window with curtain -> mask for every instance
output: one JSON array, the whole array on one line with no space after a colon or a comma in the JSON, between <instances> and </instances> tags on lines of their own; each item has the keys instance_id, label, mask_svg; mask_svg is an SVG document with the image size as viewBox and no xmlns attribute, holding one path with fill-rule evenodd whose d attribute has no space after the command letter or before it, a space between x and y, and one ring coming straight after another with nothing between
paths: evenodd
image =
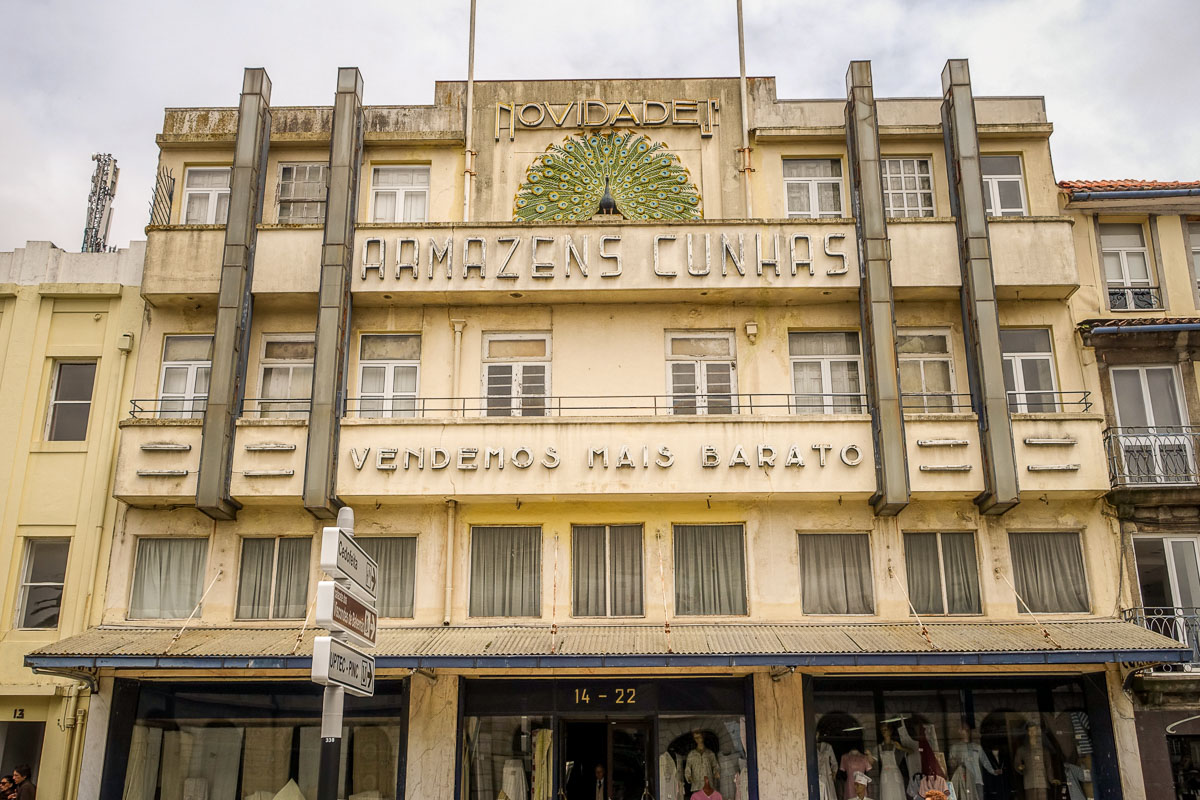
<instances>
[{"instance_id":1,"label":"window with curtain","mask_svg":"<svg viewBox=\"0 0 1200 800\"><path fill-rule=\"evenodd\" d=\"M315 339L313 334L264 335L261 370L259 410L263 418L304 418L310 409L313 366L315 355Z\"/></svg>"},{"instance_id":2,"label":"window with curtain","mask_svg":"<svg viewBox=\"0 0 1200 800\"><path fill-rule=\"evenodd\" d=\"M183 619L191 615L202 597L208 542L207 538L140 538L137 545L133 583L128 618L133 619Z\"/></svg>"},{"instance_id":3,"label":"window with curtain","mask_svg":"<svg viewBox=\"0 0 1200 800\"><path fill-rule=\"evenodd\" d=\"M696 331L667 332L667 357L671 398L671 410L673 414L718 414L737 413L736 368L733 331L700 332Z\"/></svg>"},{"instance_id":4,"label":"window with curtain","mask_svg":"<svg viewBox=\"0 0 1200 800\"><path fill-rule=\"evenodd\" d=\"M227 167L186 168L182 203L184 224L226 224L230 199L231 168Z\"/></svg>"},{"instance_id":5,"label":"window with curtain","mask_svg":"<svg viewBox=\"0 0 1200 800\"><path fill-rule=\"evenodd\" d=\"M1089 610L1088 592L1079 534L1071 532L1009 533L1010 550L1013 564L1014 584L1019 595L1018 610L1022 613L1083 613Z\"/></svg>"},{"instance_id":6,"label":"window with curtain","mask_svg":"<svg viewBox=\"0 0 1200 800\"><path fill-rule=\"evenodd\" d=\"M1099 224L1101 254L1111 309L1123 310L1132 309L1155 309L1161 307L1160 296L1157 291L1142 225L1137 223Z\"/></svg>"},{"instance_id":7,"label":"window with curtain","mask_svg":"<svg viewBox=\"0 0 1200 800\"><path fill-rule=\"evenodd\" d=\"M584 617L623 616L641 616L643 612L643 537L641 525L576 525L572 527L573 603L573 615Z\"/></svg>"},{"instance_id":8,"label":"window with curtain","mask_svg":"<svg viewBox=\"0 0 1200 800\"><path fill-rule=\"evenodd\" d=\"M159 394L159 418L202 418L206 405L210 378L213 336L209 335L169 335L164 337L163 358Z\"/></svg>"},{"instance_id":9,"label":"window with curtain","mask_svg":"<svg viewBox=\"0 0 1200 800\"><path fill-rule=\"evenodd\" d=\"M843 216L842 199L842 172L840 159L783 159L783 173L787 211L787 216L793 218L835 218Z\"/></svg>"},{"instance_id":10,"label":"window with curtain","mask_svg":"<svg viewBox=\"0 0 1200 800\"><path fill-rule=\"evenodd\" d=\"M426 222L430 183L430 166L388 166L374 168L372 174L373 210L372 221L379 223L410 222Z\"/></svg>"},{"instance_id":11,"label":"window with curtain","mask_svg":"<svg viewBox=\"0 0 1200 800\"><path fill-rule=\"evenodd\" d=\"M918 614L977 614L982 613L974 532L926 533L904 533L905 559L909 599Z\"/></svg>"},{"instance_id":12,"label":"window with curtain","mask_svg":"<svg viewBox=\"0 0 1200 800\"><path fill-rule=\"evenodd\" d=\"M303 619L306 615L310 565L311 537L279 537L275 538L243 538L236 616L240 619Z\"/></svg>"},{"instance_id":13,"label":"window with curtain","mask_svg":"<svg viewBox=\"0 0 1200 800\"><path fill-rule=\"evenodd\" d=\"M1024 329L1001 329L1000 334L1005 382L1010 411L1017 413L1042 412L1055 412L1059 410L1050 330L1043 328Z\"/></svg>"},{"instance_id":14,"label":"window with curtain","mask_svg":"<svg viewBox=\"0 0 1200 800\"><path fill-rule=\"evenodd\" d=\"M903 405L906 410L928 412L951 411L954 406L954 380L953 361L950 351L950 331L901 329L897 331L896 345Z\"/></svg>"},{"instance_id":15,"label":"window with curtain","mask_svg":"<svg viewBox=\"0 0 1200 800\"><path fill-rule=\"evenodd\" d=\"M813 534L803 533L798 535L801 578L802 614L873 614L873 590L869 534Z\"/></svg>"},{"instance_id":16,"label":"window with curtain","mask_svg":"<svg viewBox=\"0 0 1200 800\"><path fill-rule=\"evenodd\" d=\"M864 404L861 349L857 332L806 332L789 332L789 348L793 379L793 410L800 414L862 413Z\"/></svg>"},{"instance_id":17,"label":"window with curtain","mask_svg":"<svg viewBox=\"0 0 1200 800\"><path fill-rule=\"evenodd\" d=\"M744 544L744 525L737 524L700 525L683 524L674 526L675 614L680 615L747 615L747 589Z\"/></svg>"},{"instance_id":18,"label":"window with curtain","mask_svg":"<svg viewBox=\"0 0 1200 800\"><path fill-rule=\"evenodd\" d=\"M476 526L471 528L471 572L469 606L469 615L475 617L523 617L540 616L541 582L541 526Z\"/></svg>"},{"instance_id":19,"label":"window with curtain","mask_svg":"<svg viewBox=\"0 0 1200 800\"><path fill-rule=\"evenodd\" d=\"M356 541L378 564L377 612L381 618L412 618L414 614L416 536L399 537L356 537Z\"/></svg>"},{"instance_id":20,"label":"window with curtain","mask_svg":"<svg viewBox=\"0 0 1200 800\"><path fill-rule=\"evenodd\" d=\"M359 415L363 417L415 417L416 411L421 340L420 334L363 334L360 339L359 381L360 385Z\"/></svg>"}]
</instances>

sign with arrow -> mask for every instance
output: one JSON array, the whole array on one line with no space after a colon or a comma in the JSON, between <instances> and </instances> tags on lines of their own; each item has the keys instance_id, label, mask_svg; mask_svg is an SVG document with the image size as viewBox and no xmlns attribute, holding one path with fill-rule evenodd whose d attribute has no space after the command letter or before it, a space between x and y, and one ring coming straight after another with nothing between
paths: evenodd
<instances>
[{"instance_id":1,"label":"sign with arrow","mask_svg":"<svg viewBox=\"0 0 1200 800\"><path fill-rule=\"evenodd\" d=\"M365 647L375 647L378 622L377 612L373 604L364 603L357 597L332 581L319 581L317 589L316 620L318 625L326 628L333 633L344 633L357 643Z\"/></svg>"},{"instance_id":2,"label":"sign with arrow","mask_svg":"<svg viewBox=\"0 0 1200 800\"><path fill-rule=\"evenodd\" d=\"M359 696L373 696L375 685L375 657L363 653L343 642L329 636L319 636L314 639L312 674L312 680L318 684L341 687L346 691Z\"/></svg>"},{"instance_id":3,"label":"sign with arrow","mask_svg":"<svg viewBox=\"0 0 1200 800\"><path fill-rule=\"evenodd\" d=\"M362 600L373 604L376 598L378 575L378 565L354 539L353 535L340 527L325 527L323 530L321 548L321 568L337 581L358 594Z\"/></svg>"}]
</instances>

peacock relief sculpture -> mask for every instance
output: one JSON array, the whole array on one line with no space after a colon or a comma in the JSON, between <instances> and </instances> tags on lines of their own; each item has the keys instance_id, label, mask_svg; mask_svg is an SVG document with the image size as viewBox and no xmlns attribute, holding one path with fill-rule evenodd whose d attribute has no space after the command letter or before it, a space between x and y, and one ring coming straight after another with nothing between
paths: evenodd
<instances>
[{"instance_id":1,"label":"peacock relief sculpture","mask_svg":"<svg viewBox=\"0 0 1200 800\"><path fill-rule=\"evenodd\" d=\"M661 142L652 142L647 136L623 131L574 135L551 147L532 162L516 195L513 220L527 222L587 221L597 214L618 213L626 219L653 220L684 220L702 218L702 210L699 192L678 157Z\"/></svg>"}]
</instances>

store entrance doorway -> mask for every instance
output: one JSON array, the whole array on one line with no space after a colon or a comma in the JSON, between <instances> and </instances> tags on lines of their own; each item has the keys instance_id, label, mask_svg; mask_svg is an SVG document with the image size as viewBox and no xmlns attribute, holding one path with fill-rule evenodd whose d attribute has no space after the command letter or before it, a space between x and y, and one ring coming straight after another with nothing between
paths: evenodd
<instances>
[{"instance_id":1,"label":"store entrance doorway","mask_svg":"<svg viewBox=\"0 0 1200 800\"><path fill-rule=\"evenodd\" d=\"M561 742L560 779L566 787L567 800L639 800L648 788L653 796L653 720L648 718L628 719L564 719L561 723Z\"/></svg>"}]
</instances>

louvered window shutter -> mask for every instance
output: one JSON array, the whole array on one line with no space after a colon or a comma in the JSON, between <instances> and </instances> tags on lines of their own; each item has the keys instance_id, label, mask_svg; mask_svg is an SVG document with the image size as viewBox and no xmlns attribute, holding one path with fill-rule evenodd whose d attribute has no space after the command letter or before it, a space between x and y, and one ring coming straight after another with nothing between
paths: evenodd
<instances>
[{"instance_id":1,"label":"louvered window shutter","mask_svg":"<svg viewBox=\"0 0 1200 800\"><path fill-rule=\"evenodd\" d=\"M674 414L697 414L698 370L698 362L671 362L671 381L672 409Z\"/></svg>"},{"instance_id":2,"label":"louvered window shutter","mask_svg":"<svg viewBox=\"0 0 1200 800\"><path fill-rule=\"evenodd\" d=\"M486 415L491 416L512 416L514 387L513 374L514 366L510 364L486 364Z\"/></svg>"}]
</instances>

